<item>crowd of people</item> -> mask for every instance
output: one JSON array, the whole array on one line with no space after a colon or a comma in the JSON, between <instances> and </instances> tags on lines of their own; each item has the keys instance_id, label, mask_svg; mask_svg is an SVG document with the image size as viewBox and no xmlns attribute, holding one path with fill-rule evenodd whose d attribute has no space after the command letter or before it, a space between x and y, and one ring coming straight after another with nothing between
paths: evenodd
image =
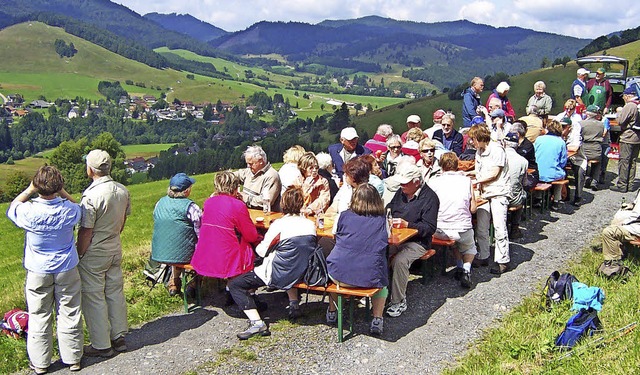
<instances>
[{"instance_id":1,"label":"crowd of people","mask_svg":"<svg viewBox=\"0 0 640 375\"><path fill-rule=\"evenodd\" d=\"M611 90L599 69L595 79L586 81L589 72L581 67L561 114L551 115L552 101L543 82L534 83L534 93L522 111L527 114L517 119L516 108L508 98L509 84L501 81L483 106L479 103L484 81L476 76L463 95L462 126L456 130L455 115L440 108L433 113L433 124L424 128L419 115L407 116L407 132L397 135L390 124L381 124L373 138L361 143L356 129L348 126L341 131L339 141L316 155L295 144L283 154L284 165L276 172L260 146L249 146L243 154L247 168L216 173L214 191L201 208L189 198L194 179L181 172L171 178L166 195L155 204L151 260L174 265L191 264L198 275L226 280L228 302L237 304L251 322L248 328L237 335L241 340L271 334L260 313L265 306L254 291L263 286L287 291L290 318L300 317L299 295L293 287L306 271L309 255L320 246L327 259L329 276L338 285L381 289L373 298L373 317L369 331L377 336L384 332L384 315L397 318L408 309L407 290L410 266L431 248L432 237L455 241L455 277L465 289L473 285L472 268L491 265L490 272L499 275L510 270L510 241L523 236L518 223L528 194L537 183L566 179L566 170L573 172L573 197L567 197L560 184L554 186L551 209L560 210L564 198L577 207L583 204L583 188L600 189L603 185L610 139L608 120L602 115L611 105ZM95 150L87 155L87 175L93 180L78 206L64 190L61 176L54 167L41 167L30 186L13 201L6 215L27 233L25 244L26 291L30 318L28 353L36 373L44 373L51 362L51 313L58 306L58 336L62 361L79 371L81 355L108 357L126 349L126 306L123 293L120 234L129 211L129 192L109 177L111 159L105 151ZM617 115L621 127L619 179L612 191L631 191L635 175L635 160L640 150L640 125L635 92L624 90L625 105ZM640 233L637 228L621 225L607 229L605 260L610 264L621 259L619 242ZM266 232L257 230L248 209L282 212L283 218L273 221ZM391 227L414 228L418 234L398 246L387 245ZM332 217L332 238L317 238L315 217ZM174 267L168 286L171 296L181 293L180 267ZM326 315L328 324L337 322L335 296L331 296ZM85 318L92 343L83 348L81 310ZM494 256L491 262L490 228L493 228ZM79 222L77 243L73 239L73 227ZM473 163L472 170L461 171L463 163ZM622 223L635 225L636 214Z\"/></svg>"}]
</instances>

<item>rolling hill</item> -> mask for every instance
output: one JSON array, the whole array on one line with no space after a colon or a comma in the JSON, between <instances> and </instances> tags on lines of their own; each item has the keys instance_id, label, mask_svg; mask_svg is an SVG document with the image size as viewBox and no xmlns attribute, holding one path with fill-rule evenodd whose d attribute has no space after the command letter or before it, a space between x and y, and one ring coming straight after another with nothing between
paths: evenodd
<instances>
[{"instance_id":1,"label":"rolling hill","mask_svg":"<svg viewBox=\"0 0 640 375\"><path fill-rule=\"evenodd\" d=\"M214 47L236 54L260 54L275 53L285 55L290 62L306 64L318 63L333 66L344 66L360 64L360 71L379 72L389 64L398 64L404 66L404 70L425 70L428 81L440 88L453 87L476 75L482 76L502 71L512 75L538 68L543 56L552 59L565 56L574 56L576 52L590 41L515 27L500 28L463 21L428 23L401 21L373 16L353 20L324 21L316 25L297 22L259 22L244 30L224 36L210 42Z\"/></svg>"}]
</instances>

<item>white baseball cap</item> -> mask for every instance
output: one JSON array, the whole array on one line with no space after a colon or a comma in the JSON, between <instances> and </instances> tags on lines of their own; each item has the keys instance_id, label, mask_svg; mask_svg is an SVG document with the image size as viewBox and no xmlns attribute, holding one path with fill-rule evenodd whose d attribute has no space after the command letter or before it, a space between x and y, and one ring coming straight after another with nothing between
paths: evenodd
<instances>
[{"instance_id":1,"label":"white baseball cap","mask_svg":"<svg viewBox=\"0 0 640 375\"><path fill-rule=\"evenodd\" d=\"M347 127L341 130L340 137L349 141L359 137L354 127Z\"/></svg>"},{"instance_id":2,"label":"white baseball cap","mask_svg":"<svg viewBox=\"0 0 640 375\"><path fill-rule=\"evenodd\" d=\"M589 74L590 72L590 71L584 68L579 68L577 71L577 75L582 75Z\"/></svg>"},{"instance_id":3,"label":"white baseball cap","mask_svg":"<svg viewBox=\"0 0 640 375\"><path fill-rule=\"evenodd\" d=\"M406 122L409 123L421 123L421 118L417 115L410 115L409 117L408 115Z\"/></svg>"}]
</instances>

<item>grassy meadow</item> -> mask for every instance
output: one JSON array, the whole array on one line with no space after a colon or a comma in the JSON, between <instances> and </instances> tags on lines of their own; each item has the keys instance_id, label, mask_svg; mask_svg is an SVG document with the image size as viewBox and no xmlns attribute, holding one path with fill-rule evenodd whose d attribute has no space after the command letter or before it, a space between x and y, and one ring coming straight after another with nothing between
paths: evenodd
<instances>
[{"instance_id":1,"label":"grassy meadow","mask_svg":"<svg viewBox=\"0 0 640 375\"><path fill-rule=\"evenodd\" d=\"M159 156L160 152L167 150L176 144L170 143L166 143L162 144L149 144L127 145L123 145L122 148L128 158L142 157L146 159L155 156Z\"/></svg>"}]
</instances>

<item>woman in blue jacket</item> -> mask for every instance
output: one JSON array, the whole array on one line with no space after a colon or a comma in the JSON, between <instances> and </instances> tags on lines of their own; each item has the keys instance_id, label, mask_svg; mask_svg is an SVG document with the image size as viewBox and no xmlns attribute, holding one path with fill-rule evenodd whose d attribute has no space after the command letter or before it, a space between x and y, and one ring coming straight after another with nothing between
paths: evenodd
<instances>
[{"instance_id":1,"label":"woman in blue jacket","mask_svg":"<svg viewBox=\"0 0 640 375\"><path fill-rule=\"evenodd\" d=\"M327 259L327 263L329 275L336 284L347 287L382 288L382 290L373 296L373 318L370 328L372 334L380 335L383 331L383 314L384 306L388 293L388 275L387 248L390 229L385 218L383 201L375 188L367 183L359 185L355 190L349 209L341 214L337 224L337 230L335 234L336 244ZM336 302L336 295L332 293L326 317L328 323L334 323L337 319Z\"/></svg>"}]
</instances>

